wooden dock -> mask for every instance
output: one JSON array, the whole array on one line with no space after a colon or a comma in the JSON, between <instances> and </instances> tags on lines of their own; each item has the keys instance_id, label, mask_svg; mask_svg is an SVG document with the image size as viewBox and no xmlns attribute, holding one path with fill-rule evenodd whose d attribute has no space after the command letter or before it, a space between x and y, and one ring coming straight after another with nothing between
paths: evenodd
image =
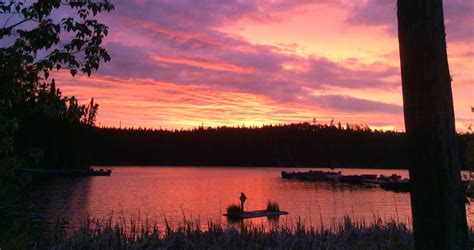
<instances>
[{"instance_id":1,"label":"wooden dock","mask_svg":"<svg viewBox=\"0 0 474 250\"><path fill-rule=\"evenodd\" d=\"M257 210L255 211L248 211L241 213L237 215L223 214L225 216L233 218L238 218L245 219L249 218L266 217L278 216L282 215L286 215L289 213L285 211L273 211L261 210Z\"/></svg>"}]
</instances>

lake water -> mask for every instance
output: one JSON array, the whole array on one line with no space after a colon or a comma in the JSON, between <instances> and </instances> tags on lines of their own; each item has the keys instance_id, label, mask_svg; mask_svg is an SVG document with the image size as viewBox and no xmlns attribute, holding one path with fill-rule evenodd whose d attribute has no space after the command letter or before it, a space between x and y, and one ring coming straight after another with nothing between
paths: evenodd
<instances>
[{"instance_id":1,"label":"lake water","mask_svg":"<svg viewBox=\"0 0 474 250\"><path fill-rule=\"evenodd\" d=\"M181 223L184 219L199 219L204 226L209 220L218 223L227 223L226 218L222 216L227 206L232 203L238 204L240 193L244 192L247 196L246 209L251 210L265 209L267 200L278 201L281 210L289 211L288 216L281 216L277 222L269 221L265 218L253 219L252 223L260 223L272 226L276 223L293 223L299 219L307 225L318 226L322 224L329 226L340 221L346 215L371 223L376 216L385 219L393 219L403 222L410 222L410 200L409 193L397 193L376 188L367 188L327 183L315 183L281 179L280 171L306 171L310 169L217 167L113 167L112 177L68 178L59 178L47 183L34 192L29 194L30 207L33 207L35 220L50 221L61 219L70 219L75 222L84 221L86 217L100 218L117 217L149 219L163 225L165 219L174 225ZM386 175L397 174L408 178L408 172L403 170L345 169L341 169L343 174L382 174ZM473 218L468 205L468 218L471 226Z\"/></svg>"}]
</instances>

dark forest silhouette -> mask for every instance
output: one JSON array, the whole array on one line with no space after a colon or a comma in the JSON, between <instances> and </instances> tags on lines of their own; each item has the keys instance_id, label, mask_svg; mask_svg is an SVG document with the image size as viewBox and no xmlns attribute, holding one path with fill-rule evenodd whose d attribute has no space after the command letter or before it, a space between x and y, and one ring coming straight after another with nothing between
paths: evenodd
<instances>
[{"instance_id":1,"label":"dark forest silhouette","mask_svg":"<svg viewBox=\"0 0 474 250\"><path fill-rule=\"evenodd\" d=\"M192 130L182 130L99 128L90 128L88 139L90 143L90 163L98 165L189 165L212 166L323 166L329 167L335 161L337 167L384 168L407 168L411 159L406 144L406 137L404 133L391 131L373 130L363 125L326 125L318 124L301 123L297 124L256 127L229 127L207 128L200 127ZM463 134L458 136L460 151L464 152L468 141L474 138L473 134Z\"/></svg>"}]
</instances>

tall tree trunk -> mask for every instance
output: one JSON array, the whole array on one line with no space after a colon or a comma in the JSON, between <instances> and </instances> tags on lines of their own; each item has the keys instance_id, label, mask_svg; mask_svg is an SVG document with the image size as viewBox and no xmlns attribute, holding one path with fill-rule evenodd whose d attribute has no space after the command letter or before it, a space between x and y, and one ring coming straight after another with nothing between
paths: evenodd
<instances>
[{"instance_id":1,"label":"tall tree trunk","mask_svg":"<svg viewBox=\"0 0 474 250\"><path fill-rule=\"evenodd\" d=\"M398 28L401 68L405 124L406 131L415 160L410 167L411 191L411 198L415 243L416 249L468 249L468 240L465 205L461 189L460 162L456 140L451 82L447 58L445 32L442 0L398 0Z\"/></svg>"}]
</instances>

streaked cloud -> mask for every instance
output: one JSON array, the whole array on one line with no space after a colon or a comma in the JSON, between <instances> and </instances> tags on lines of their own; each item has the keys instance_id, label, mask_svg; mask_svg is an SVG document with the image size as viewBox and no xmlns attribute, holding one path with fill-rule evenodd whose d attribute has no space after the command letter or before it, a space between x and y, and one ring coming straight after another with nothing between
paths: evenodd
<instances>
[{"instance_id":1,"label":"streaked cloud","mask_svg":"<svg viewBox=\"0 0 474 250\"><path fill-rule=\"evenodd\" d=\"M115 1L116 12L100 18L110 26L110 33L106 45L112 57L112 62L101 66L100 72L91 78L61 76L64 93L77 95L83 98L94 96L101 103L99 121L104 125L125 121L132 126L163 127L172 128L196 126L204 123L210 125L262 124L306 121L316 117L321 121L337 120L344 122L364 123L378 127L403 129L400 77L396 36L396 2L380 0L352 1L311 1L307 0L287 1L280 0L272 1L187 1L183 0L165 1L121 1ZM472 99L472 40L472 2L448 0L446 4L446 21L456 109L459 124L463 127L469 114L464 108Z\"/></svg>"},{"instance_id":2,"label":"streaked cloud","mask_svg":"<svg viewBox=\"0 0 474 250\"><path fill-rule=\"evenodd\" d=\"M396 1L388 0L368 0L364 1L356 1L351 8L349 16L346 20L348 24L354 24L370 26L383 26L387 28L388 32L395 36L397 35L397 28L396 9L397 11ZM444 7L445 23L447 31L447 39L451 42L472 42L474 34L474 1L454 0L443 0Z\"/></svg>"}]
</instances>

